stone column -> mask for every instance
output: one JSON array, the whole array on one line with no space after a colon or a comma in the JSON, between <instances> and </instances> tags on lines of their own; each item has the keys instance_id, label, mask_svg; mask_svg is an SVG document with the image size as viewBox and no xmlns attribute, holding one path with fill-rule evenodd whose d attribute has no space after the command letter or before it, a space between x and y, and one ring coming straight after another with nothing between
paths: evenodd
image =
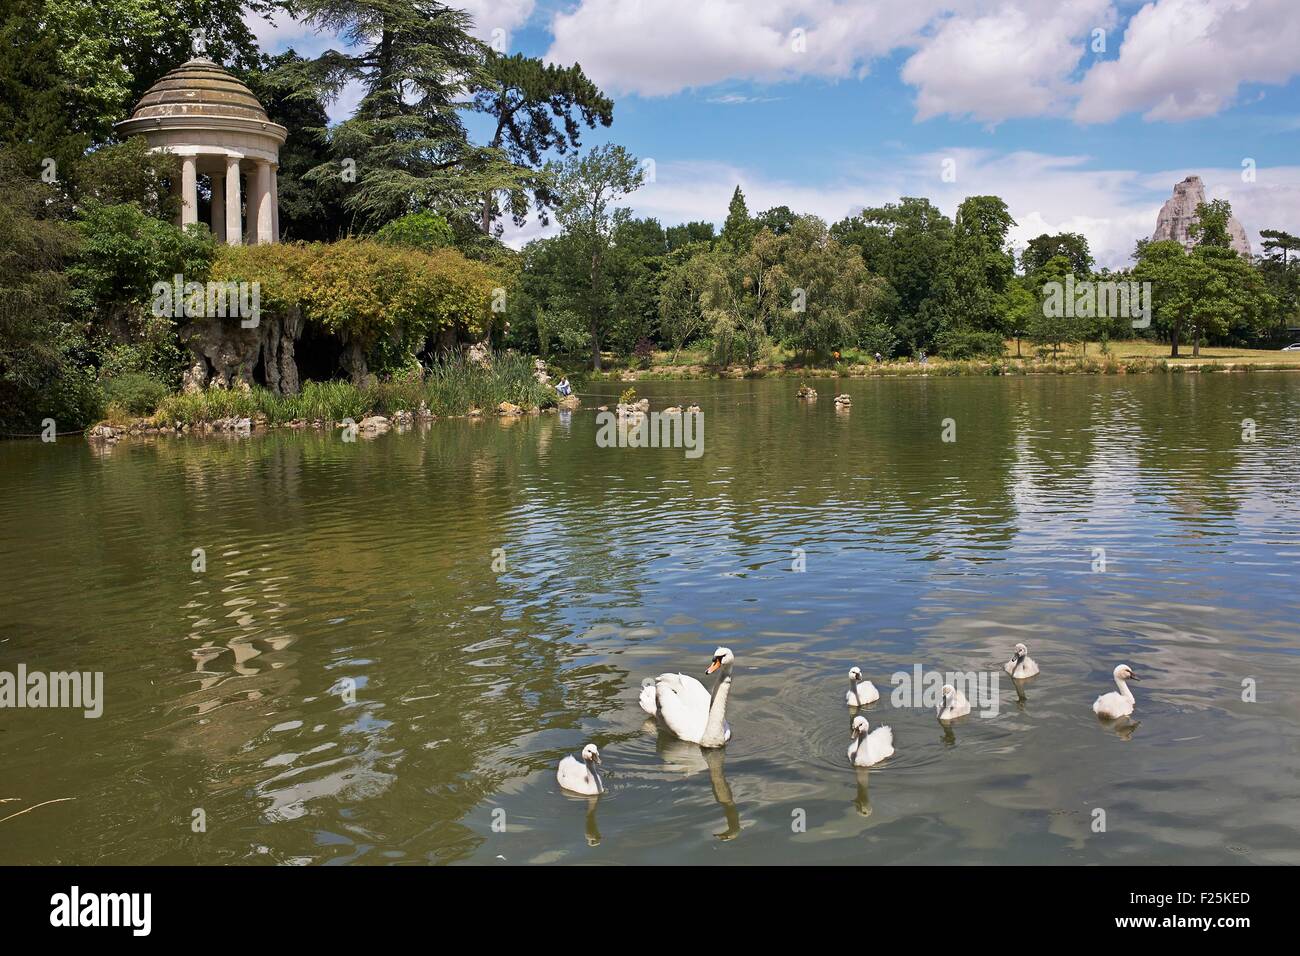
<instances>
[{"instance_id":1,"label":"stone column","mask_svg":"<svg viewBox=\"0 0 1300 956\"><path fill-rule=\"evenodd\" d=\"M224 242L226 222L225 209L225 172L211 173L211 207L210 224L213 235L218 242Z\"/></svg>"},{"instance_id":2,"label":"stone column","mask_svg":"<svg viewBox=\"0 0 1300 956\"><path fill-rule=\"evenodd\" d=\"M272 241L278 243L280 240L280 230L278 210L278 165L274 165L271 170L271 185L272 229L273 237Z\"/></svg>"},{"instance_id":3,"label":"stone column","mask_svg":"<svg viewBox=\"0 0 1300 956\"><path fill-rule=\"evenodd\" d=\"M181 219L182 227L191 224L197 223L197 190L196 157L192 155L182 156L182 206Z\"/></svg>"},{"instance_id":4,"label":"stone column","mask_svg":"<svg viewBox=\"0 0 1300 956\"><path fill-rule=\"evenodd\" d=\"M273 242L273 222L271 180L271 166L269 162L260 159L256 165L256 177L257 183L255 193L257 200L257 217L256 244L268 244Z\"/></svg>"},{"instance_id":5,"label":"stone column","mask_svg":"<svg viewBox=\"0 0 1300 956\"><path fill-rule=\"evenodd\" d=\"M225 241L230 245L240 245L242 241L241 216L241 193L239 159L235 157L227 157L227 164L225 180Z\"/></svg>"}]
</instances>

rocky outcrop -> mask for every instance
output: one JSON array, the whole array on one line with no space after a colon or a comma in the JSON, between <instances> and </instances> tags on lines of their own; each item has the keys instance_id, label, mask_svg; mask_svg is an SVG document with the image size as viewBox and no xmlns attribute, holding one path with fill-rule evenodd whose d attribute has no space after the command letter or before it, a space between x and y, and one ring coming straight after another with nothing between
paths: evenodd
<instances>
[{"instance_id":1,"label":"rocky outcrop","mask_svg":"<svg viewBox=\"0 0 1300 956\"><path fill-rule=\"evenodd\" d=\"M280 394L297 394L299 380L293 345L302 332L303 321L299 310L291 309L284 316L272 317L263 312L257 327L244 328L237 319L225 318L198 318L187 321L179 330L180 342L190 350L192 362L182 377L183 390L193 392L209 387L250 389L254 382L254 373L260 364L266 387Z\"/></svg>"},{"instance_id":2,"label":"rocky outcrop","mask_svg":"<svg viewBox=\"0 0 1300 956\"><path fill-rule=\"evenodd\" d=\"M833 403L839 408L847 408L852 406L852 399L850 395L846 393L843 393L836 396Z\"/></svg>"},{"instance_id":3,"label":"rocky outcrop","mask_svg":"<svg viewBox=\"0 0 1300 956\"><path fill-rule=\"evenodd\" d=\"M1172 197L1164 203L1159 213L1155 231L1151 237L1152 241L1174 240L1179 242L1189 251L1195 246L1196 240L1190 233L1190 226L1196 222L1196 210L1198 205L1206 202L1204 184L1199 176L1192 175L1175 185ZM1230 217L1228 227L1232 248L1240 255L1249 257L1251 253L1249 241L1243 226L1235 217Z\"/></svg>"},{"instance_id":4,"label":"rocky outcrop","mask_svg":"<svg viewBox=\"0 0 1300 956\"><path fill-rule=\"evenodd\" d=\"M797 392L797 398L801 400L810 401L815 401L818 396L817 390L806 384L800 386Z\"/></svg>"}]
</instances>

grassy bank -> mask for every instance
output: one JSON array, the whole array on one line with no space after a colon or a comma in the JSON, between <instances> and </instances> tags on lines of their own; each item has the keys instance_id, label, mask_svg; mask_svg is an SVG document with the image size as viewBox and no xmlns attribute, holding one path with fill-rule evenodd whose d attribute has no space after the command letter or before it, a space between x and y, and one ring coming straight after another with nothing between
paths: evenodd
<instances>
[{"instance_id":1,"label":"grassy bank","mask_svg":"<svg viewBox=\"0 0 1300 956\"><path fill-rule=\"evenodd\" d=\"M339 422L348 417L357 422L369 415L390 415L399 411L416 412L423 404L434 417L466 416L473 408L491 413L502 402L509 402L529 411L555 403L555 392L534 379L531 358L513 353L498 353L488 368L459 358L443 361L421 374L415 372L363 388L344 381L306 382L296 396L279 395L259 386L247 391L236 389L211 389L195 393L176 393L163 398L150 418L156 425L193 425L232 418L260 419L272 427L293 422ZM110 408L107 421L115 425L126 423L133 417L122 408Z\"/></svg>"},{"instance_id":2,"label":"grassy bank","mask_svg":"<svg viewBox=\"0 0 1300 956\"><path fill-rule=\"evenodd\" d=\"M824 364L807 363L783 350L775 349L767 361L751 367L711 365L706 353L683 351L674 362L671 352L655 352L646 367L637 368L615 365L593 376L597 380L635 380L762 377L775 376L836 377L1062 374L1127 374L1269 370L1300 370L1300 352L1202 346L1199 357L1192 357L1190 345L1182 349L1178 359L1168 357L1169 346L1144 340L1109 342L1104 353L1100 342L1042 354L1024 343L1018 358L1014 341L1008 343L1007 353L1001 358L954 360L932 357L924 364L913 359L895 359L878 363L870 356L851 350L843 352L839 360Z\"/></svg>"}]
</instances>

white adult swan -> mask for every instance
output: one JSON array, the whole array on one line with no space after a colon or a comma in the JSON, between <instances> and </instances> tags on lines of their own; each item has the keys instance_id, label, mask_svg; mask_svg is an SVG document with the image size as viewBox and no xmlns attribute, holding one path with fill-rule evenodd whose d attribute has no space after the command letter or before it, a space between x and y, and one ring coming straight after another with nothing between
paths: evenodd
<instances>
[{"instance_id":1,"label":"white adult swan","mask_svg":"<svg viewBox=\"0 0 1300 956\"><path fill-rule=\"evenodd\" d=\"M730 648L718 647L705 674L720 673L711 693L695 678L679 673L665 673L643 682L640 698L640 706L648 715L661 717L670 731L680 739L708 748L723 747L732 735L724 716L732 679L731 674L734 656Z\"/></svg>"},{"instance_id":2,"label":"white adult swan","mask_svg":"<svg viewBox=\"0 0 1300 956\"><path fill-rule=\"evenodd\" d=\"M1114 680L1119 690L1099 696L1094 703L1093 711L1102 718L1112 719L1130 715L1134 712L1135 699L1127 685L1127 681L1141 681L1127 664L1119 664L1113 671Z\"/></svg>"},{"instance_id":3,"label":"white adult swan","mask_svg":"<svg viewBox=\"0 0 1300 956\"><path fill-rule=\"evenodd\" d=\"M846 702L849 707L860 707L879 700L879 692L869 680L863 680L862 672L859 667L855 666L849 671L850 689L846 694Z\"/></svg>"},{"instance_id":4,"label":"white adult swan","mask_svg":"<svg viewBox=\"0 0 1300 956\"><path fill-rule=\"evenodd\" d=\"M848 749L849 760L855 767L867 767L872 766L894 754L892 731L889 726L882 726L868 733L869 724L864 716L859 715L853 719L851 733L852 741Z\"/></svg>"},{"instance_id":5,"label":"white adult swan","mask_svg":"<svg viewBox=\"0 0 1300 956\"><path fill-rule=\"evenodd\" d=\"M560 762L557 769L556 778L562 788L571 792L586 795L598 795L606 791L597 768L601 761L598 749L594 743L588 743L581 752L581 761L571 754L564 757Z\"/></svg>"},{"instance_id":6,"label":"white adult swan","mask_svg":"<svg viewBox=\"0 0 1300 956\"><path fill-rule=\"evenodd\" d=\"M942 721L955 719L969 714L971 709L970 704L964 694L957 690L950 684L945 684L942 688L942 698L936 710L938 719Z\"/></svg>"},{"instance_id":7,"label":"white adult swan","mask_svg":"<svg viewBox=\"0 0 1300 956\"><path fill-rule=\"evenodd\" d=\"M1027 655L1027 646L1022 643L1017 643L1014 647L1013 657L1004 666L1004 670L1015 679L1022 679L1036 676L1039 672L1039 668L1035 661Z\"/></svg>"}]
</instances>

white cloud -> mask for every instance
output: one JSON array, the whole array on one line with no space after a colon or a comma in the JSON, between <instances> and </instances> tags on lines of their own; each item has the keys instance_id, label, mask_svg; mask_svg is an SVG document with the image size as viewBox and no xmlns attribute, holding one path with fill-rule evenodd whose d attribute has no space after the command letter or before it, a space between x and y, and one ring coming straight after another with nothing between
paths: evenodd
<instances>
[{"instance_id":1,"label":"white cloud","mask_svg":"<svg viewBox=\"0 0 1300 956\"><path fill-rule=\"evenodd\" d=\"M1106 122L1132 111L1143 111L1147 120L1181 120L1212 115L1232 104L1244 82L1281 84L1300 71L1300 19L1295 0L1157 0L1147 4L1129 20L1118 59L1096 64L1083 79L1075 117L1084 122Z\"/></svg>"},{"instance_id":2,"label":"white cloud","mask_svg":"<svg viewBox=\"0 0 1300 956\"><path fill-rule=\"evenodd\" d=\"M863 75L874 60L900 50L911 51L900 76L916 89L917 117L970 116L991 123L1013 117L1073 114L1083 122L1106 121L1138 109L1150 120L1177 120L1216 113L1232 103L1242 82L1281 83L1300 72L1300 16L1295 15L1295 0L1152 0L1136 12L1126 27L1117 59L1100 59L1089 49L1093 31L1100 28L1113 38L1120 19L1111 0L877 0L869 4L837 0L582 0L553 16L549 62L582 63L585 72L613 94L667 95L732 80L789 81L810 77L834 80ZM802 50L791 40L794 29L806 31Z\"/></svg>"},{"instance_id":3,"label":"white cloud","mask_svg":"<svg viewBox=\"0 0 1300 956\"><path fill-rule=\"evenodd\" d=\"M535 5L535 0L449 0L449 5L459 8L470 14L474 22L473 28L470 32L479 39L490 43L494 38L493 30L503 30L508 47L510 34L527 22L532 15Z\"/></svg>"},{"instance_id":4,"label":"white cloud","mask_svg":"<svg viewBox=\"0 0 1300 956\"><path fill-rule=\"evenodd\" d=\"M868 164L869 172L818 186L766 177L739 165L716 162L658 162L655 181L632 194L627 204L640 216L655 216L666 226L694 220L710 221L721 227L734 186L740 184L751 214L783 203L799 213L813 213L832 223L863 207L896 202L900 196L928 197L950 217L967 195L991 194L1003 197L1018 224L1009 239L1020 248L1038 234L1068 231L1084 234L1099 265L1119 268L1128 265L1136 240L1151 237L1160 206L1171 195L1174 184L1192 173L1203 177L1209 198L1228 198L1258 252L1260 228L1295 228L1300 221L1300 166L1260 168L1255 184L1242 184L1239 169L1180 168L1148 174L1126 169L1087 169L1088 157L1051 155L1032 151L998 152L989 150L954 149L902 157L887 166ZM507 241L517 248L530 239L555 232L530 223L523 231L508 230ZM942 181L943 160L956 160L956 182Z\"/></svg>"},{"instance_id":5,"label":"white cloud","mask_svg":"<svg viewBox=\"0 0 1300 956\"><path fill-rule=\"evenodd\" d=\"M1063 4L1056 0L1022 2L1018 5L1006 4L978 16L957 15L943 19L902 67L901 78L917 89L917 120L924 120L942 113L992 122L1013 117L1046 115L1063 112L1071 89L1070 77L1087 51L1085 40L1093 30L1112 27L1115 13L1108 0L1076 0Z\"/></svg>"},{"instance_id":6,"label":"white cloud","mask_svg":"<svg viewBox=\"0 0 1300 956\"><path fill-rule=\"evenodd\" d=\"M937 13L953 4L930 0L881 0L868 4L846 0L582 0L573 10L557 13L550 24L554 40L545 58L550 62L581 63L585 73L614 94L666 95L731 79L780 80L810 75L837 79L861 73L871 58L883 55L916 35Z\"/></svg>"}]
</instances>

